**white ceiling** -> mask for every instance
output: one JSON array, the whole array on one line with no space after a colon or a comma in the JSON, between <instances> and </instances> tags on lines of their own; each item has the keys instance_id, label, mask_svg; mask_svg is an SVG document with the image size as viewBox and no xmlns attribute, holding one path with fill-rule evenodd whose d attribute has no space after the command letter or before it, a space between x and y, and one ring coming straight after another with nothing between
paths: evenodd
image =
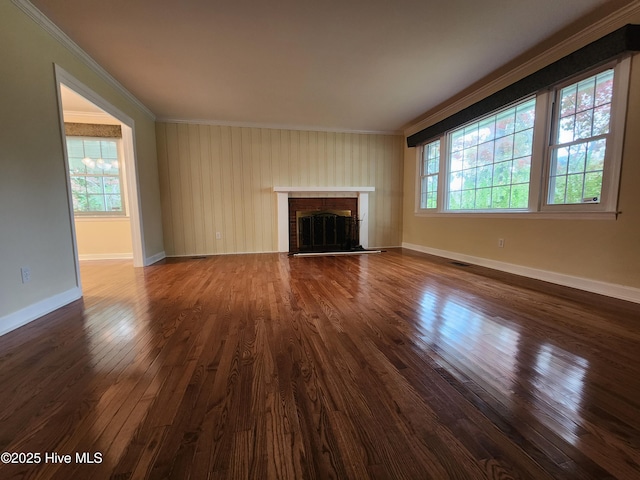
<instances>
[{"instance_id":1,"label":"white ceiling","mask_svg":"<svg viewBox=\"0 0 640 480\"><path fill-rule=\"evenodd\" d=\"M397 131L428 111L595 9L604 12L631 2L624 0L342 0L121 0L30 0L40 10L160 118L240 124L361 131Z\"/></svg>"}]
</instances>

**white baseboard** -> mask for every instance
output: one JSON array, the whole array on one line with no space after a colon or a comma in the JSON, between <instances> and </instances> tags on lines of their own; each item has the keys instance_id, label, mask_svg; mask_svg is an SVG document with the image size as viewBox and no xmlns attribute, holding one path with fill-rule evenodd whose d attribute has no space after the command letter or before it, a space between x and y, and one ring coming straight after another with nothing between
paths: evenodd
<instances>
[{"instance_id":1,"label":"white baseboard","mask_svg":"<svg viewBox=\"0 0 640 480\"><path fill-rule=\"evenodd\" d=\"M168 255L166 255L165 251L162 251L158 253L149 257L146 257L144 261L144 266L148 266L159 261L164 259Z\"/></svg>"},{"instance_id":2,"label":"white baseboard","mask_svg":"<svg viewBox=\"0 0 640 480\"><path fill-rule=\"evenodd\" d=\"M75 287L66 291L43 300L37 302L22 309L0 318L0 335L3 335L49 313L74 301L82 297L82 293L79 287Z\"/></svg>"},{"instance_id":3,"label":"white baseboard","mask_svg":"<svg viewBox=\"0 0 640 480\"><path fill-rule=\"evenodd\" d=\"M552 283L611 297L636 303L640 303L640 289L636 288L579 277L504 262L443 250L403 242L403 248L476 265Z\"/></svg>"},{"instance_id":4,"label":"white baseboard","mask_svg":"<svg viewBox=\"0 0 640 480\"><path fill-rule=\"evenodd\" d=\"M129 259L133 259L133 253L109 253L105 254L79 254L79 261L90 260L114 260Z\"/></svg>"}]
</instances>

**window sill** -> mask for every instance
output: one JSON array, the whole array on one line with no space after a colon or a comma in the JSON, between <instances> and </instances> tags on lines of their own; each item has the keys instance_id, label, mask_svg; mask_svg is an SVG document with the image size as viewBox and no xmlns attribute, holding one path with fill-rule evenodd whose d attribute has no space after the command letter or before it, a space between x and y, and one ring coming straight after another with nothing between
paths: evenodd
<instances>
[{"instance_id":1,"label":"window sill","mask_svg":"<svg viewBox=\"0 0 640 480\"><path fill-rule=\"evenodd\" d=\"M121 221L125 220L129 222L130 218L128 215L117 215L91 216L79 215L75 214L74 217L74 221L85 222L110 222Z\"/></svg>"},{"instance_id":2,"label":"window sill","mask_svg":"<svg viewBox=\"0 0 640 480\"><path fill-rule=\"evenodd\" d=\"M414 216L419 217L436 218L440 217L451 218L483 218L536 219L571 220L616 220L618 215L616 212L542 212L524 211L516 212L512 211L508 212L471 212L467 211L461 212L437 212L417 211Z\"/></svg>"}]
</instances>

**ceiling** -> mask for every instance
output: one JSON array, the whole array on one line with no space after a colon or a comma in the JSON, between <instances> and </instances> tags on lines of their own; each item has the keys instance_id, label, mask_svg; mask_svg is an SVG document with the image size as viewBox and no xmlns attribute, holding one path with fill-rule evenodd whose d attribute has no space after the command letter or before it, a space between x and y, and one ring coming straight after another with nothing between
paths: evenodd
<instances>
[{"instance_id":1,"label":"ceiling","mask_svg":"<svg viewBox=\"0 0 640 480\"><path fill-rule=\"evenodd\" d=\"M162 120L166 119L297 128L363 131L398 131L425 113L553 35L589 15L603 15L629 2L624 0L370 0L226 0L30 0L43 13Z\"/></svg>"}]
</instances>

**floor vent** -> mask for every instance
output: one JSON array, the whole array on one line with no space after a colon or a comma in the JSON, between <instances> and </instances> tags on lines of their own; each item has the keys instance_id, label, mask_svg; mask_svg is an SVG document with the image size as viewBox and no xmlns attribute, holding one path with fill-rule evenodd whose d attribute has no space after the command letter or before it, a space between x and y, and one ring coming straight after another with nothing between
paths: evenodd
<instances>
[{"instance_id":1,"label":"floor vent","mask_svg":"<svg viewBox=\"0 0 640 480\"><path fill-rule=\"evenodd\" d=\"M462 267L468 267L472 265L462 262L457 261L454 261L450 262L450 264L455 266Z\"/></svg>"}]
</instances>

